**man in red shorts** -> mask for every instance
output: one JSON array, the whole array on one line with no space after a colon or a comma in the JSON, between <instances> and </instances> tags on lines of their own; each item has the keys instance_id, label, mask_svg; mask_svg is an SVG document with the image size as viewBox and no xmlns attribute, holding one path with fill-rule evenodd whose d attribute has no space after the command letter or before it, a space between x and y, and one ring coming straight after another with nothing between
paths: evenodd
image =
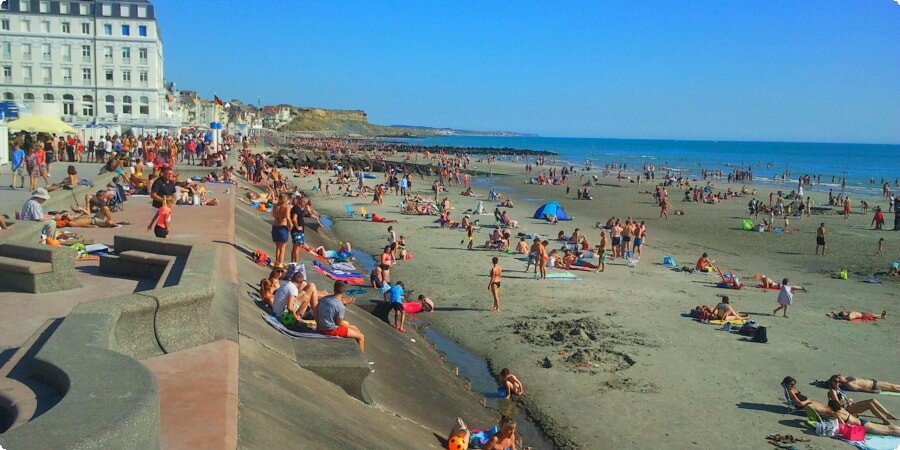
<instances>
[{"instance_id":1,"label":"man in red shorts","mask_svg":"<svg viewBox=\"0 0 900 450\"><path fill-rule=\"evenodd\" d=\"M334 294L319 299L316 314L317 331L322 334L332 336L336 336L355 339L360 347L360 350L364 352L364 342L365 338L358 327L349 324L343 320L346 312L346 306L352 303L354 299L350 297L344 297L343 295L346 291L346 283L342 281L335 281L334 286Z\"/></svg>"}]
</instances>

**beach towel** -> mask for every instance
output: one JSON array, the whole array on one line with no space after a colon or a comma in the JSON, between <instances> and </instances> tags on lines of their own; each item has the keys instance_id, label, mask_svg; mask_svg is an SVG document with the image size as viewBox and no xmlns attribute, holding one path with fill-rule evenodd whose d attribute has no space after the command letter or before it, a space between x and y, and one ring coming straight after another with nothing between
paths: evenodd
<instances>
[{"instance_id":1,"label":"beach towel","mask_svg":"<svg viewBox=\"0 0 900 450\"><path fill-rule=\"evenodd\" d=\"M566 271L560 272L550 272L546 274L546 279L563 280L579 280L581 279L570 272Z\"/></svg>"},{"instance_id":2,"label":"beach towel","mask_svg":"<svg viewBox=\"0 0 900 450\"><path fill-rule=\"evenodd\" d=\"M780 285L774 285L770 287L765 287L765 286L761 284L758 284L754 287L761 289L772 290L776 291L780 291Z\"/></svg>"},{"instance_id":3,"label":"beach towel","mask_svg":"<svg viewBox=\"0 0 900 450\"><path fill-rule=\"evenodd\" d=\"M356 269L355 265L351 262L336 262L332 264L332 268L343 271L355 271Z\"/></svg>"},{"instance_id":4,"label":"beach towel","mask_svg":"<svg viewBox=\"0 0 900 450\"><path fill-rule=\"evenodd\" d=\"M267 313L263 313L262 317L264 321L281 333L292 338L299 339L299 338L320 339L335 339L339 337L335 336L324 335L317 332L312 329L307 327L303 324L304 329L308 329L310 331L297 331L289 329L273 316Z\"/></svg>"},{"instance_id":5,"label":"beach towel","mask_svg":"<svg viewBox=\"0 0 900 450\"><path fill-rule=\"evenodd\" d=\"M895 450L900 447L900 437L873 435L868 435L865 440L859 441L851 441L836 437L834 438L845 442L861 450Z\"/></svg>"},{"instance_id":6,"label":"beach towel","mask_svg":"<svg viewBox=\"0 0 900 450\"><path fill-rule=\"evenodd\" d=\"M317 261L313 261L316 271L332 279L339 281L344 281L350 284L359 285L366 285L365 280L362 274L337 271L330 270Z\"/></svg>"},{"instance_id":7,"label":"beach towel","mask_svg":"<svg viewBox=\"0 0 900 450\"><path fill-rule=\"evenodd\" d=\"M747 321L743 319L740 319L725 321L717 319L713 319L715 320L711 320L707 323L714 325L723 325L727 323L727 324L736 325L742 325Z\"/></svg>"},{"instance_id":8,"label":"beach towel","mask_svg":"<svg viewBox=\"0 0 900 450\"><path fill-rule=\"evenodd\" d=\"M873 279L869 279L863 280L864 283L877 284L883 282L879 279L877 279L871 278Z\"/></svg>"}]
</instances>

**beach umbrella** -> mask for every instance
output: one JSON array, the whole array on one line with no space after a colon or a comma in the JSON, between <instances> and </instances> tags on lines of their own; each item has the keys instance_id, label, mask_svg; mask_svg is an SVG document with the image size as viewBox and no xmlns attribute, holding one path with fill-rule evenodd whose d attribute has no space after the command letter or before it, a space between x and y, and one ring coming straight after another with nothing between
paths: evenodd
<instances>
[{"instance_id":1,"label":"beach umbrella","mask_svg":"<svg viewBox=\"0 0 900 450\"><path fill-rule=\"evenodd\" d=\"M61 120L52 116L38 115L32 115L27 117L21 118L10 122L6 124L9 129L33 132L39 132L55 134L76 134L76 130L72 127Z\"/></svg>"}]
</instances>

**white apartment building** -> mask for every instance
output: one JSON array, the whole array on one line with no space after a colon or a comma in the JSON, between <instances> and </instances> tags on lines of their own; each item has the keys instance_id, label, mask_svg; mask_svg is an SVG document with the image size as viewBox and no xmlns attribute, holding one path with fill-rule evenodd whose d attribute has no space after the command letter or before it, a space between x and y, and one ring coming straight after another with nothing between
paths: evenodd
<instances>
[{"instance_id":1,"label":"white apartment building","mask_svg":"<svg viewBox=\"0 0 900 450\"><path fill-rule=\"evenodd\" d=\"M181 122L168 111L164 87L162 42L155 16L154 6L148 0L6 0L0 11L0 97L33 106L39 103L56 104L64 120L77 124L111 124L153 126L178 126Z\"/></svg>"}]
</instances>

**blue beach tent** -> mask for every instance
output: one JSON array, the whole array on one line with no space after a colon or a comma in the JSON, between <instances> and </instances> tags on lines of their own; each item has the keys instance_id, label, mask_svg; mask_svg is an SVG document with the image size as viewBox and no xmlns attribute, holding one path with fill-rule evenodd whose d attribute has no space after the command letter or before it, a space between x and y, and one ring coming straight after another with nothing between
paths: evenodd
<instances>
[{"instance_id":1,"label":"blue beach tent","mask_svg":"<svg viewBox=\"0 0 900 450\"><path fill-rule=\"evenodd\" d=\"M571 220L571 219L564 210L562 206L558 202L552 201L547 203L546 203L537 209L534 214L532 218L539 219L545 219L544 215L555 216L559 220Z\"/></svg>"}]
</instances>

